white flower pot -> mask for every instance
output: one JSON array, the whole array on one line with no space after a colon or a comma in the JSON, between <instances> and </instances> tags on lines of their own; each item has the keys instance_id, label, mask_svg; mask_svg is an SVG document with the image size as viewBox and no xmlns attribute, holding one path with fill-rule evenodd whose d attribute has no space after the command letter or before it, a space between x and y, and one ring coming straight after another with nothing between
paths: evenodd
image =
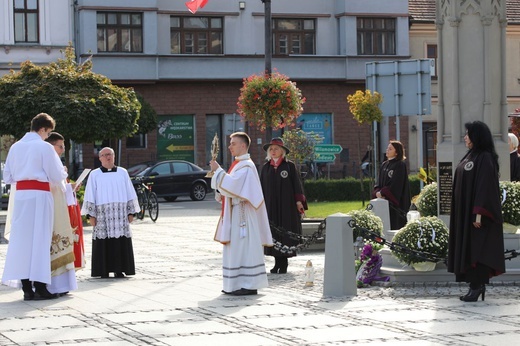
<instances>
[{"instance_id":1,"label":"white flower pot","mask_svg":"<svg viewBox=\"0 0 520 346\"><path fill-rule=\"evenodd\" d=\"M508 223L503 222L503 233L513 234L517 233L517 231L519 227Z\"/></svg>"},{"instance_id":2,"label":"white flower pot","mask_svg":"<svg viewBox=\"0 0 520 346\"><path fill-rule=\"evenodd\" d=\"M436 264L437 263L433 262L425 261L426 262L421 262L413 263L411 264L413 268L417 271L425 272L427 271L431 271L435 270Z\"/></svg>"}]
</instances>

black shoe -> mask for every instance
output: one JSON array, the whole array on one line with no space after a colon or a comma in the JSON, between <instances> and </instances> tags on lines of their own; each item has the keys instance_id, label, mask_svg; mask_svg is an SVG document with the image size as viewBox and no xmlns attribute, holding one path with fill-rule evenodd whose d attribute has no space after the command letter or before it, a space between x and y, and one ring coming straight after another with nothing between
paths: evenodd
<instances>
[{"instance_id":1,"label":"black shoe","mask_svg":"<svg viewBox=\"0 0 520 346\"><path fill-rule=\"evenodd\" d=\"M117 273L115 273L115 278L125 278L125 274L121 272Z\"/></svg>"},{"instance_id":2,"label":"black shoe","mask_svg":"<svg viewBox=\"0 0 520 346\"><path fill-rule=\"evenodd\" d=\"M61 297L67 295L68 295L69 292L68 291L66 292L58 293L58 296Z\"/></svg>"},{"instance_id":3,"label":"black shoe","mask_svg":"<svg viewBox=\"0 0 520 346\"><path fill-rule=\"evenodd\" d=\"M474 302L478 301L479 296L482 295L482 301L486 300L485 299L485 285L483 285L476 289L470 289L470 290L467 295L460 297L460 300L466 302Z\"/></svg>"},{"instance_id":4,"label":"black shoe","mask_svg":"<svg viewBox=\"0 0 520 346\"><path fill-rule=\"evenodd\" d=\"M102 280L103 279L105 279L109 278L109 274L105 274L101 275Z\"/></svg>"},{"instance_id":5,"label":"black shoe","mask_svg":"<svg viewBox=\"0 0 520 346\"><path fill-rule=\"evenodd\" d=\"M278 273L278 272L280 268L276 266L274 267L270 270L270 273Z\"/></svg>"},{"instance_id":6,"label":"black shoe","mask_svg":"<svg viewBox=\"0 0 520 346\"><path fill-rule=\"evenodd\" d=\"M34 293L32 285L32 281L31 283L28 279L22 279L21 281L22 285L22 289L24 293L24 300L33 300L34 298Z\"/></svg>"},{"instance_id":7,"label":"black shoe","mask_svg":"<svg viewBox=\"0 0 520 346\"><path fill-rule=\"evenodd\" d=\"M224 294L228 295L232 294L232 292L228 292L223 290L221 292Z\"/></svg>"},{"instance_id":8,"label":"black shoe","mask_svg":"<svg viewBox=\"0 0 520 346\"><path fill-rule=\"evenodd\" d=\"M257 295L257 290L254 290L242 288L241 289L231 292L231 294L235 296L252 295Z\"/></svg>"},{"instance_id":9,"label":"black shoe","mask_svg":"<svg viewBox=\"0 0 520 346\"><path fill-rule=\"evenodd\" d=\"M286 257L282 257L281 260L280 268L278 272L278 273L282 274L286 274L287 273L288 263L288 258Z\"/></svg>"},{"instance_id":10,"label":"black shoe","mask_svg":"<svg viewBox=\"0 0 520 346\"><path fill-rule=\"evenodd\" d=\"M24 292L24 301L27 301L34 300L34 296L35 296L34 292Z\"/></svg>"},{"instance_id":11,"label":"black shoe","mask_svg":"<svg viewBox=\"0 0 520 346\"><path fill-rule=\"evenodd\" d=\"M46 300L59 298L57 294L53 294L47 291L48 292L40 292L36 291L34 294L34 296L33 300Z\"/></svg>"}]
</instances>

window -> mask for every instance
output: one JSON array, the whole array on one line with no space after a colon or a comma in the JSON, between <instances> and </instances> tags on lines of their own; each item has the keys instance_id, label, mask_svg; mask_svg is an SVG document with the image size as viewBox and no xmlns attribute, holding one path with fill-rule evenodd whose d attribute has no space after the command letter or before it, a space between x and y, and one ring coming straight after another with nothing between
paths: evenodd
<instances>
[{"instance_id":1,"label":"window","mask_svg":"<svg viewBox=\"0 0 520 346\"><path fill-rule=\"evenodd\" d=\"M119 13L97 12L97 44L98 52L142 52L142 35L143 31L142 24L142 13Z\"/></svg>"},{"instance_id":2,"label":"window","mask_svg":"<svg viewBox=\"0 0 520 346\"><path fill-rule=\"evenodd\" d=\"M357 39L358 55L396 55L395 40L395 19L391 18L357 18Z\"/></svg>"},{"instance_id":3,"label":"window","mask_svg":"<svg viewBox=\"0 0 520 346\"><path fill-rule=\"evenodd\" d=\"M14 0L14 20L15 42L38 43L39 41L39 31L38 29L39 25L38 18L39 13L38 8L38 0Z\"/></svg>"},{"instance_id":4,"label":"window","mask_svg":"<svg viewBox=\"0 0 520 346\"><path fill-rule=\"evenodd\" d=\"M433 77L437 77L437 58L438 58L437 54L438 50L437 49L437 45L427 45L426 50L426 57L430 59L433 59L431 67L431 76Z\"/></svg>"},{"instance_id":5,"label":"window","mask_svg":"<svg viewBox=\"0 0 520 346\"><path fill-rule=\"evenodd\" d=\"M172 173L170 163L161 163L154 167L150 175L168 175Z\"/></svg>"},{"instance_id":6,"label":"window","mask_svg":"<svg viewBox=\"0 0 520 346\"><path fill-rule=\"evenodd\" d=\"M216 17L170 17L171 54L223 54L223 23L222 18Z\"/></svg>"},{"instance_id":7,"label":"window","mask_svg":"<svg viewBox=\"0 0 520 346\"><path fill-rule=\"evenodd\" d=\"M192 171L191 167L189 164L180 162L174 162L173 165L173 171L178 174L181 173L188 173Z\"/></svg>"},{"instance_id":8,"label":"window","mask_svg":"<svg viewBox=\"0 0 520 346\"><path fill-rule=\"evenodd\" d=\"M315 54L315 21L312 19L273 19L273 32L274 54L282 55L295 54Z\"/></svg>"},{"instance_id":9,"label":"window","mask_svg":"<svg viewBox=\"0 0 520 346\"><path fill-rule=\"evenodd\" d=\"M131 149L146 148L146 134L137 133L132 136L127 138L126 147Z\"/></svg>"}]
</instances>

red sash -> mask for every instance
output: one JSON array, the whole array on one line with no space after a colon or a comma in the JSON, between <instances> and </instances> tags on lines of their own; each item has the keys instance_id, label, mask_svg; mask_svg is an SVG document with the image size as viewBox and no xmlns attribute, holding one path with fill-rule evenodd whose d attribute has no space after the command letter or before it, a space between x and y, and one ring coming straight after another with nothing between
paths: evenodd
<instances>
[{"instance_id":1,"label":"red sash","mask_svg":"<svg viewBox=\"0 0 520 346\"><path fill-rule=\"evenodd\" d=\"M42 182L35 180L24 180L22 181L18 181L16 184L16 189L19 190L35 190L50 191L50 184L47 182Z\"/></svg>"}]
</instances>

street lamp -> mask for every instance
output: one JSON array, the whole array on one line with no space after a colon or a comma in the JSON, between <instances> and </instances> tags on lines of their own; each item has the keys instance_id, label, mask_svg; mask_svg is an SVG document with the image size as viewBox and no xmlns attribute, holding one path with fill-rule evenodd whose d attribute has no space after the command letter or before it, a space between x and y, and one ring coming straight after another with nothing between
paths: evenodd
<instances>
[{"instance_id":1,"label":"street lamp","mask_svg":"<svg viewBox=\"0 0 520 346\"><path fill-rule=\"evenodd\" d=\"M272 26L271 22L272 18L271 11L271 0L261 0L264 4L265 28L265 71L264 71L267 76L270 76L272 72ZM272 137L272 129L269 125L266 129L266 141L270 141Z\"/></svg>"}]
</instances>

